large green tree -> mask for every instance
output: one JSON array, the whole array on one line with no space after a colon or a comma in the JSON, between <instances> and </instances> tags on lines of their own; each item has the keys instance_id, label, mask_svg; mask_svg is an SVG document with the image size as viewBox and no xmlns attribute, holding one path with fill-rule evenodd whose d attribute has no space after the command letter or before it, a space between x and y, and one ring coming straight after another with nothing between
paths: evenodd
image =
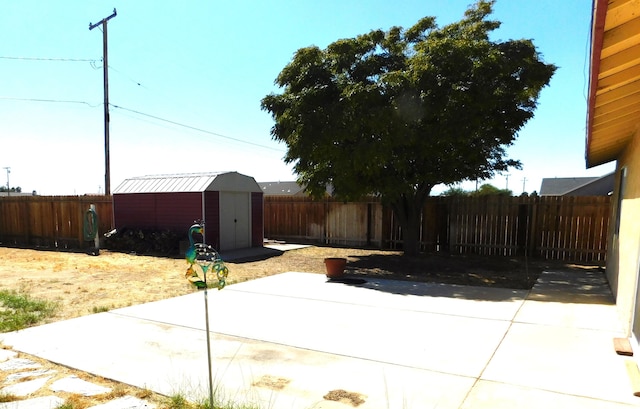
<instances>
[{"instance_id":1,"label":"large green tree","mask_svg":"<svg viewBox=\"0 0 640 409\"><path fill-rule=\"evenodd\" d=\"M352 201L366 194L377 194L392 208L402 228L405 254L416 254L419 250L419 234L421 210L432 188L438 184L490 178L497 172L520 166L520 162L506 157L505 148L514 142L518 132L533 115L541 89L547 85L557 67L545 64L531 40L494 41L489 34L501 24L490 19L494 1L480 1L466 10L463 20L441 27L437 26L433 17L424 17L407 30L395 26L388 31L377 30L352 38L339 40L322 49L314 46L299 49L277 77L276 82L283 93L265 96L260 105L273 116L275 123L271 131L273 138L287 144L286 163L293 163L299 180L314 197L324 195L327 184L332 184L336 197Z\"/></svg>"}]
</instances>

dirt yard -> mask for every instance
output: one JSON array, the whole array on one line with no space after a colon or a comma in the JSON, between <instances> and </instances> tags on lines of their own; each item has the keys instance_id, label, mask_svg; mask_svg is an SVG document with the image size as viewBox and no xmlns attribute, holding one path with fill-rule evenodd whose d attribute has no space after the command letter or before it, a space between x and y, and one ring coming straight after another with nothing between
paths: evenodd
<instances>
[{"instance_id":1,"label":"dirt yard","mask_svg":"<svg viewBox=\"0 0 640 409\"><path fill-rule=\"evenodd\" d=\"M55 301L59 306L55 314L48 322L62 320L108 310L177 296L196 291L184 277L188 265L185 260L101 251L99 256L71 252L31 250L0 247L0 288L25 292L35 298ZM316 246L269 255L258 259L227 262L229 270L228 284L231 284L290 271L325 274L324 257L347 257L347 275L360 277L373 276L394 279L437 282L481 286L496 286L512 288L530 288L545 267L571 268L565 265L518 259L431 255L404 257L400 252L343 248L315 247ZM156 403L160 409L168 407L162 397L145 390L135 388L21 354L25 357L41 362L45 367L59 371L56 379L72 373L85 380L113 388L114 392L105 396L87 398L75 395L62 397L74 403L73 409L82 409L127 394L133 395ZM0 372L0 382L4 376Z\"/></svg>"},{"instance_id":2,"label":"dirt yard","mask_svg":"<svg viewBox=\"0 0 640 409\"><path fill-rule=\"evenodd\" d=\"M0 288L26 292L36 298L59 302L59 309L52 321L72 318L106 310L163 299L186 294L195 290L184 277L188 265L184 259L166 258L119 253L101 250L99 257L82 253L6 248L0 247ZM228 284L231 284L290 271L325 274L324 257L347 257L347 273L351 275L368 276L417 281L427 281L480 286L495 286L513 288L529 288L544 267L550 264L516 259L458 256L426 255L415 257L402 257L401 252L313 246L279 253L256 260L243 260L227 263L229 270Z\"/></svg>"}]
</instances>

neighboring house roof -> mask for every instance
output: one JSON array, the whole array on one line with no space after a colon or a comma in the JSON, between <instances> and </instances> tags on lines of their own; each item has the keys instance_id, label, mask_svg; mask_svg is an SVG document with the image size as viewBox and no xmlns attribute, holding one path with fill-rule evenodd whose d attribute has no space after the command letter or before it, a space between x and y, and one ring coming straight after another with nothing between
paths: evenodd
<instances>
[{"instance_id":1,"label":"neighboring house roof","mask_svg":"<svg viewBox=\"0 0 640 409\"><path fill-rule=\"evenodd\" d=\"M32 193L22 192L9 192L3 191L5 192L0 192L0 196L6 197L23 196L33 196L35 195L31 192Z\"/></svg>"},{"instance_id":2,"label":"neighboring house roof","mask_svg":"<svg viewBox=\"0 0 640 409\"><path fill-rule=\"evenodd\" d=\"M304 187L295 181L278 181L276 182L262 182L258 183L265 196L266 195L293 196L307 196ZM332 185L326 185L326 194L331 196L333 193L333 189Z\"/></svg>"},{"instance_id":3,"label":"neighboring house roof","mask_svg":"<svg viewBox=\"0 0 640 409\"><path fill-rule=\"evenodd\" d=\"M560 178L544 178L541 183L540 196L591 196L608 195L613 191L614 185L614 172L600 177L582 177Z\"/></svg>"},{"instance_id":4,"label":"neighboring house roof","mask_svg":"<svg viewBox=\"0 0 640 409\"><path fill-rule=\"evenodd\" d=\"M276 182L259 182L258 184L265 195L293 195L295 196L304 195L304 188L295 181L278 181Z\"/></svg>"},{"instance_id":5,"label":"neighboring house roof","mask_svg":"<svg viewBox=\"0 0 640 409\"><path fill-rule=\"evenodd\" d=\"M635 132L640 116L640 20L638 16L638 0L593 0L593 15L592 24L590 73L587 123L586 160L587 167L592 167L615 160Z\"/></svg>"},{"instance_id":6,"label":"neighboring house roof","mask_svg":"<svg viewBox=\"0 0 640 409\"><path fill-rule=\"evenodd\" d=\"M261 192L260 188L253 178L236 172L213 172L209 173L172 174L168 175L150 175L130 178L125 180L113 190L113 194L142 193L194 192L211 191L242 191Z\"/></svg>"}]
</instances>

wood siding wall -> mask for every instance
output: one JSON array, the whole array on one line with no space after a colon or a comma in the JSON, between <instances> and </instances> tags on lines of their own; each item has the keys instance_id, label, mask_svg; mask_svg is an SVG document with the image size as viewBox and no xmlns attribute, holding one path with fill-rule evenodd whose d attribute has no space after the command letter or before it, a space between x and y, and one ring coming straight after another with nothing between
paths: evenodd
<instances>
[{"instance_id":1,"label":"wood siding wall","mask_svg":"<svg viewBox=\"0 0 640 409\"><path fill-rule=\"evenodd\" d=\"M508 256L526 255L548 259L605 263L610 207L610 197L487 197L474 198L432 197L425 204L421 226L421 246L424 251L439 251ZM348 203L332 200L315 201L301 197L263 196L264 237L271 239L332 245L367 246L382 248L402 248L402 232L391 211L376 200ZM99 221L100 232L110 231L112 224L112 204L110 196L16 197L0 198L0 243L4 245L39 246L57 248L83 248L83 217L90 204L96 204ZM252 202L257 206L257 199L252 194ZM252 235L258 232L252 224ZM191 219L183 225L190 225Z\"/></svg>"}]
</instances>

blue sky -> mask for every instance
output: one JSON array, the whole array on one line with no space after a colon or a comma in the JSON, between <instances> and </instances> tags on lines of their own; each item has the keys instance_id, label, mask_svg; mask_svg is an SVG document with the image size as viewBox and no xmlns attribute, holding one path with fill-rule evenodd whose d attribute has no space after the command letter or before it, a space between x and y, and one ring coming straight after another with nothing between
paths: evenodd
<instances>
[{"instance_id":1,"label":"blue sky","mask_svg":"<svg viewBox=\"0 0 640 409\"><path fill-rule=\"evenodd\" d=\"M404 0L397 2L377 0L356 0L190 1L44 1L26 0L3 3L0 23L0 184L6 184L6 167L11 167L10 185L47 195L104 193L104 163L102 33L88 26L111 14L115 6L118 15L108 22L109 60L110 127L111 189L128 177L156 174L220 171L235 171L252 176L259 182L295 179L291 167L281 161L287 147L272 140L269 132L273 122L268 113L260 110L260 98L277 90L273 81L299 48L314 44L323 47L338 39L393 26L410 27L423 16L436 16L439 26L461 19L471 0ZM545 61L560 66L549 86L543 90L535 116L520 133L516 143L508 149L509 157L523 161L523 169L509 171L508 186L516 194L538 190L543 177L601 176L613 170L613 164L585 170L584 151L591 0L497 0L493 16L503 24L494 34L494 39L532 38ZM507 177L501 174L489 182L500 188L507 187ZM476 183L465 183L462 187L471 190ZM434 194L446 188L434 188Z\"/></svg>"}]
</instances>

